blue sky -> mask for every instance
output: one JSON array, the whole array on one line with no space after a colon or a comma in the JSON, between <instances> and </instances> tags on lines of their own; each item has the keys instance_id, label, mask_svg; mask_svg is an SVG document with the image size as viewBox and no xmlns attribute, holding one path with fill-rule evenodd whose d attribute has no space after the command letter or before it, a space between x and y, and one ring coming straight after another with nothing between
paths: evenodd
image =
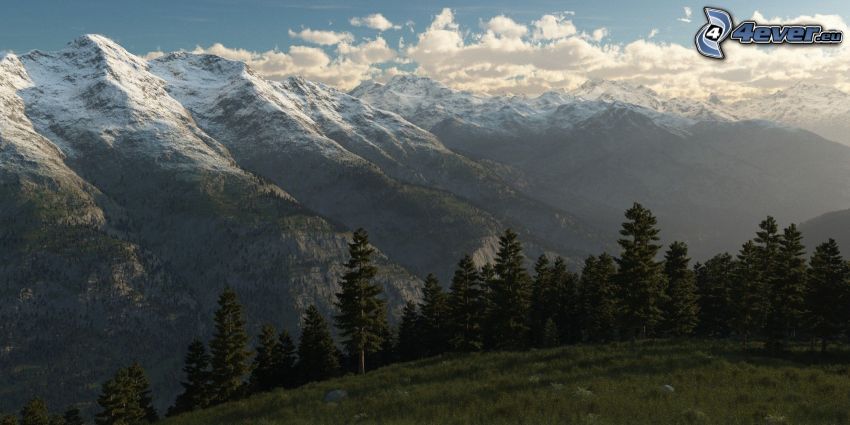
<instances>
[{"instance_id":1,"label":"blue sky","mask_svg":"<svg viewBox=\"0 0 850 425\"><path fill-rule=\"evenodd\" d=\"M110 37L131 52L152 58L163 52L182 50L214 54L244 62L271 80L300 75L347 90L368 79L383 80L400 73L414 73L435 78L452 87L490 93L539 93L546 90L575 87L588 79L614 79L643 84L669 96L708 97L711 93L730 98L779 89L803 80L850 90L850 48L790 48L786 47L750 48L730 45L727 60L720 62L700 57L692 46L693 35L704 24L703 4L687 1L631 1L479 0L438 3L429 1L301 0L146 0L124 1L90 0L0 0L0 51L23 53L36 49L54 52L81 34L96 33ZM787 0L753 2L738 0L709 5L728 9L738 21L752 17L782 23L819 23L847 32L850 2L813 0L803 2ZM352 18L362 18L379 13L385 25L354 25Z\"/></svg>"}]
</instances>

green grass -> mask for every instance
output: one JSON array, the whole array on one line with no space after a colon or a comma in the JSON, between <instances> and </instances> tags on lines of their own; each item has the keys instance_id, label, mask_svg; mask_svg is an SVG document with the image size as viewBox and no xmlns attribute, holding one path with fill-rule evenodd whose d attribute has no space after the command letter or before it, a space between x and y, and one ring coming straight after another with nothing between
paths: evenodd
<instances>
[{"instance_id":1,"label":"green grass","mask_svg":"<svg viewBox=\"0 0 850 425\"><path fill-rule=\"evenodd\" d=\"M349 376L288 391L278 391L167 420L166 425L257 424L599 424L850 424L850 354L846 352L824 356L798 350L776 358L757 352L743 352L735 343L694 341L682 342L647 341L642 343L577 346L520 353L492 353L444 356L411 363L398 364L370 372L365 377ZM338 388L348 390L349 398L335 405L321 401L327 391ZM667 383L675 388L672 393L661 389Z\"/></svg>"}]
</instances>

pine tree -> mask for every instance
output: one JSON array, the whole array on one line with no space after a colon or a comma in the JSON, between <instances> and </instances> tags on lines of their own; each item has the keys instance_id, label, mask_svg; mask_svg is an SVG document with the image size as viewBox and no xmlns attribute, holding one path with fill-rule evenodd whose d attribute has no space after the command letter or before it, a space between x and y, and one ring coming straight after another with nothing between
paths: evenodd
<instances>
[{"instance_id":1,"label":"pine tree","mask_svg":"<svg viewBox=\"0 0 850 425\"><path fill-rule=\"evenodd\" d=\"M826 351L828 343L837 339L850 321L850 312L848 312L847 303L850 299L850 266L842 257L837 243L833 238L817 247L811 259L807 276L806 313L807 317L806 322L813 335L821 340L821 350Z\"/></svg>"},{"instance_id":2,"label":"pine tree","mask_svg":"<svg viewBox=\"0 0 850 425\"><path fill-rule=\"evenodd\" d=\"M697 333L702 336L709 337L727 337L730 332L733 313L731 292L734 285L735 267L735 261L729 253L723 253L713 257L702 264L695 265L694 270L696 276L698 300L700 306Z\"/></svg>"},{"instance_id":3,"label":"pine tree","mask_svg":"<svg viewBox=\"0 0 850 425\"><path fill-rule=\"evenodd\" d=\"M690 336L698 324L699 312L695 276L689 265L688 249L686 244L682 242L673 242L665 253L664 272L667 280L664 315L665 322L664 329L666 334L677 337Z\"/></svg>"},{"instance_id":4,"label":"pine tree","mask_svg":"<svg viewBox=\"0 0 850 425\"><path fill-rule=\"evenodd\" d=\"M420 307L420 329L421 339L420 343L423 347L426 356L431 356L443 353L446 349L448 340L447 329L447 312L446 295L443 291L436 277L432 274L428 274L424 282L423 297Z\"/></svg>"},{"instance_id":5,"label":"pine tree","mask_svg":"<svg viewBox=\"0 0 850 425\"><path fill-rule=\"evenodd\" d=\"M219 307L215 314L215 334L210 343L211 361L211 374L210 397L211 404L223 403L239 398L243 393L245 376L249 371L249 360L252 353L247 347L249 339L245 326L242 307L234 290L230 288L226 288L219 297L218 303Z\"/></svg>"},{"instance_id":6,"label":"pine tree","mask_svg":"<svg viewBox=\"0 0 850 425\"><path fill-rule=\"evenodd\" d=\"M659 239L656 219L649 210L636 202L625 214L628 221L623 224L620 233L623 237L618 242L622 250L621 256L617 259L618 269L615 279L620 290L622 327L626 335L633 338L638 336L645 337L653 333L657 325L663 318L661 307L663 301L665 284L661 266L655 259L661 247L656 243Z\"/></svg>"},{"instance_id":7,"label":"pine tree","mask_svg":"<svg viewBox=\"0 0 850 425\"><path fill-rule=\"evenodd\" d=\"M744 345L746 348L751 337L758 333L763 326L766 313L768 306L766 300L763 273L763 260L761 252L753 241L747 241L743 246L738 256L735 268L734 285L730 293L732 299L733 311L732 327L743 340Z\"/></svg>"},{"instance_id":8,"label":"pine tree","mask_svg":"<svg viewBox=\"0 0 850 425\"><path fill-rule=\"evenodd\" d=\"M20 414L21 416L21 425L49 425L50 419L47 406L44 400L39 398L34 398L27 402L22 409Z\"/></svg>"},{"instance_id":9,"label":"pine tree","mask_svg":"<svg viewBox=\"0 0 850 425\"><path fill-rule=\"evenodd\" d=\"M490 346L497 349L521 349L527 347L529 340L529 312L531 292L531 280L524 266L524 257L521 244L516 233L509 229L500 238L495 267L495 278L491 284L490 297L490 311L488 315L488 330Z\"/></svg>"},{"instance_id":10,"label":"pine tree","mask_svg":"<svg viewBox=\"0 0 850 425\"><path fill-rule=\"evenodd\" d=\"M417 306L414 302L409 301L405 304L399 330L397 350L401 361L407 361L414 360L422 357L421 337L420 328L420 317Z\"/></svg>"},{"instance_id":11,"label":"pine tree","mask_svg":"<svg viewBox=\"0 0 850 425\"><path fill-rule=\"evenodd\" d=\"M585 339L592 342L609 341L616 338L618 302L618 292L613 281L616 271L614 259L610 255L602 253L599 257L591 256L586 259L582 270L580 282L582 311L584 318L584 329Z\"/></svg>"},{"instance_id":12,"label":"pine tree","mask_svg":"<svg viewBox=\"0 0 850 425\"><path fill-rule=\"evenodd\" d=\"M548 318L552 318L559 332L559 343L575 343L581 341L585 319L582 313L582 305L579 284L579 276L567 270L565 262L561 257L556 257L550 272L552 283L547 294L543 294L546 300L543 304Z\"/></svg>"},{"instance_id":13,"label":"pine tree","mask_svg":"<svg viewBox=\"0 0 850 425\"><path fill-rule=\"evenodd\" d=\"M802 243L802 235L793 223L785 229L779 243L775 276L768 291L770 303L770 312L767 324L768 345L776 349L783 349L788 339L796 336L796 332L803 317L805 305L806 271L805 248Z\"/></svg>"},{"instance_id":14,"label":"pine tree","mask_svg":"<svg viewBox=\"0 0 850 425\"><path fill-rule=\"evenodd\" d=\"M327 323L315 305L311 305L306 311L303 320L302 331L298 347L298 362L297 366L301 382L305 383L324 380L336 376L339 370L339 360L336 348L331 337Z\"/></svg>"},{"instance_id":15,"label":"pine tree","mask_svg":"<svg viewBox=\"0 0 850 425\"><path fill-rule=\"evenodd\" d=\"M64 412L63 417L65 425L84 425L85 422L82 418L80 409L71 407Z\"/></svg>"},{"instance_id":16,"label":"pine tree","mask_svg":"<svg viewBox=\"0 0 850 425\"><path fill-rule=\"evenodd\" d=\"M210 367L210 357L203 342L196 339L189 344L184 363L183 371L187 379L181 383L183 391L177 398L174 405L168 411L167 416L171 416L207 407L210 403L209 388L211 376Z\"/></svg>"},{"instance_id":17,"label":"pine tree","mask_svg":"<svg viewBox=\"0 0 850 425\"><path fill-rule=\"evenodd\" d=\"M296 353L297 349L289 333L285 329L278 335L278 342L275 346L272 353L274 359L273 362L276 368L275 373L277 385L287 388L294 388L298 383L298 379L295 368L296 362Z\"/></svg>"},{"instance_id":18,"label":"pine tree","mask_svg":"<svg viewBox=\"0 0 850 425\"><path fill-rule=\"evenodd\" d=\"M98 425L135 425L149 423L151 414L148 408L149 400L145 402L145 395L142 387L144 383L139 379L138 371L132 371L130 367L119 369L114 376L103 385L101 394L97 401L103 410L94 417Z\"/></svg>"},{"instance_id":19,"label":"pine tree","mask_svg":"<svg viewBox=\"0 0 850 425\"><path fill-rule=\"evenodd\" d=\"M141 365L137 362L133 362L128 369L128 373L133 392L138 402L140 407L144 413L144 420L149 423L156 422L159 418L157 413L153 405L149 381L145 372Z\"/></svg>"},{"instance_id":20,"label":"pine tree","mask_svg":"<svg viewBox=\"0 0 850 425\"><path fill-rule=\"evenodd\" d=\"M380 349L381 342L381 331L386 322L385 302L380 297L381 287L372 282L378 270L371 264L371 257L375 250L369 245L367 233L363 229L359 229L353 233L353 241L349 245L350 259L346 265L348 271L340 282L341 292L336 294L337 299L336 306L340 312L335 318L337 328L345 339L345 343L349 353L353 357L358 356L358 372L364 375L366 366L365 361L366 352Z\"/></svg>"},{"instance_id":21,"label":"pine tree","mask_svg":"<svg viewBox=\"0 0 850 425\"><path fill-rule=\"evenodd\" d=\"M467 254L460 261L454 274L448 298L448 312L451 329L450 346L456 351L476 351L482 349L481 321L483 309L482 291L480 277L471 257Z\"/></svg>"},{"instance_id":22,"label":"pine tree","mask_svg":"<svg viewBox=\"0 0 850 425\"><path fill-rule=\"evenodd\" d=\"M543 347L544 331L547 322L552 318L548 306L551 302L549 297L553 294L553 283L550 262L547 256L544 254L539 256L534 266L534 277L532 281L530 312L530 324L533 344L539 347Z\"/></svg>"},{"instance_id":23,"label":"pine tree","mask_svg":"<svg viewBox=\"0 0 850 425\"><path fill-rule=\"evenodd\" d=\"M253 391L262 392L268 391L278 386L277 375L278 367L275 362L274 353L280 350L278 346L279 342L277 332L273 325L267 324L262 327L259 337L259 344L256 350L256 354L251 369L250 386Z\"/></svg>"},{"instance_id":24,"label":"pine tree","mask_svg":"<svg viewBox=\"0 0 850 425\"><path fill-rule=\"evenodd\" d=\"M552 318L549 318L544 325L542 334L540 342L540 347L545 348L549 348L558 346L560 342L559 331L555 322Z\"/></svg>"}]
</instances>

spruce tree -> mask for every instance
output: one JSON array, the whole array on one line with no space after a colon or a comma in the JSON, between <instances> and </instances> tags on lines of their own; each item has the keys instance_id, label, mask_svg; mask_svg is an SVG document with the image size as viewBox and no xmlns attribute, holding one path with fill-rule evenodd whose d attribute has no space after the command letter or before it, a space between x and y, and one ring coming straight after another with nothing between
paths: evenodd
<instances>
[{"instance_id":1,"label":"spruce tree","mask_svg":"<svg viewBox=\"0 0 850 425\"><path fill-rule=\"evenodd\" d=\"M552 318L559 332L559 343L575 343L581 341L583 331L584 321L579 283L579 276L567 270L565 262L561 257L557 257L550 271L552 282L548 295L543 295L546 300L543 304L548 318Z\"/></svg>"},{"instance_id":2,"label":"spruce tree","mask_svg":"<svg viewBox=\"0 0 850 425\"><path fill-rule=\"evenodd\" d=\"M50 419L47 406L44 400L39 398L33 398L24 405L21 411L21 425L49 425Z\"/></svg>"},{"instance_id":3,"label":"spruce tree","mask_svg":"<svg viewBox=\"0 0 850 425\"><path fill-rule=\"evenodd\" d=\"M296 353L297 349L288 331L284 330L278 335L278 342L273 351L273 362L276 368L275 372L277 385L287 388L294 388L298 383L298 379L295 368L296 362Z\"/></svg>"},{"instance_id":4,"label":"spruce tree","mask_svg":"<svg viewBox=\"0 0 850 425\"><path fill-rule=\"evenodd\" d=\"M128 369L128 374L133 391L141 409L144 413L144 420L149 423L156 422L159 418L155 409L153 403L149 381L145 372L139 362L133 362Z\"/></svg>"},{"instance_id":5,"label":"spruce tree","mask_svg":"<svg viewBox=\"0 0 850 425\"><path fill-rule=\"evenodd\" d=\"M530 312L530 322L532 342L535 346L543 347L544 331L547 321L552 320L552 315L548 307L551 302L551 297L554 292L552 288L553 286L552 271L550 266L550 262L547 256L544 254L539 256L534 266L534 277L532 281Z\"/></svg>"},{"instance_id":6,"label":"spruce tree","mask_svg":"<svg viewBox=\"0 0 850 425\"><path fill-rule=\"evenodd\" d=\"M424 282L423 297L420 307L420 328L421 338L420 343L426 356L431 356L443 353L446 349L448 340L447 323L447 306L446 295L443 291L436 277L432 274L428 274Z\"/></svg>"},{"instance_id":7,"label":"spruce tree","mask_svg":"<svg viewBox=\"0 0 850 425\"><path fill-rule=\"evenodd\" d=\"M146 408L143 395L140 390L142 384L139 380L136 372L129 370L132 368L122 368L117 371L114 377L104 383L101 394L97 401L102 410L94 417L97 425L135 425L149 423L150 412Z\"/></svg>"},{"instance_id":8,"label":"spruce tree","mask_svg":"<svg viewBox=\"0 0 850 425\"><path fill-rule=\"evenodd\" d=\"M300 381L305 383L324 380L336 376L339 370L339 359L337 350L331 337L327 323L315 305L311 305L306 311L303 318L302 331L298 347L298 362L297 366Z\"/></svg>"},{"instance_id":9,"label":"spruce tree","mask_svg":"<svg viewBox=\"0 0 850 425\"><path fill-rule=\"evenodd\" d=\"M832 238L817 247L811 259L807 275L806 312L806 322L813 335L821 340L821 350L825 352L829 342L837 339L850 321L850 310L846 307L850 297L850 266L842 257L837 242Z\"/></svg>"},{"instance_id":10,"label":"spruce tree","mask_svg":"<svg viewBox=\"0 0 850 425\"><path fill-rule=\"evenodd\" d=\"M762 252L753 241L748 241L743 246L737 257L734 275L734 285L730 292L733 309L732 327L738 336L742 338L745 348L747 347L750 339L762 329L768 308L763 275L763 263Z\"/></svg>"},{"instance_id":11,"label":"spruce tree","mask_svg":"<svg viewBox=\"0 0 850 425\"><path fill-rule=\"evenodd\" d=\"M405 305L400 325L399 326L397 350L401 361L407 361L414 360L422 357L421 335L420 328L420 317L417 306L414 302L408 301Z\"/></svg>"},{"instance_id":12,"label":"spruce tree","mask_svg":"<svg viewBox=\"0 0 850 425\"><path fill-rule=\"evenodd\" d=\"M627 220L620 231L622 238L617 241L621 247L621 256L617 259L618 269L615 279L620 291L622 327L626 335L632 337L652 335L657 325L663 318L661 303L663 302L665 282L661 264L655 260L661 246L656 243L659 239L656 219L649 210L636 202L625 214Z\"/></svg>"},{"instance_id":13,"label":"spruce tree","mask_svg":"<svg viewBox=\"0 0 850 425\"><path fill-rule=\"evenodd\" d=\"M516 233L509 229L500 237L495 267L495 278L491 284L490 291L490 311L488 315L489 342L491 347L497 349L521 349L527 347L529 340L529 312L531 293L531 280L524 266L524 257L521 244Z\"/></svg>"},{"instance_id":14,"label":"spruce tree","mask_svg":"<svg viewBox=\"0 0 850 425\"><path fill-rule=\"evenodd\" d=\"M783 349L789 338L795 337L803 316L805 307L806 269L805 248L802 243L802 235L793 223L785 229L779 241L779 247L775 267L776 271L769 290L770 312L767 323L767 329L768 345L776 349Z\"/></svg>"},{"instance_id":15,"label":"spruce tree","mask_svg":"<svg viewBox=\"0 0 850 425\"><path fill-rule=\"evenodd\" d=\"M478 272L471 257L467 254L460 261L454 274L448 298L448 312L449 318L448 322L451 328L450 347L458 351L476 351L482 349L481 321L483 313L483 306L481 282Z\"/></svg>"},{"instance_id":16,"label":"spruce tree","mask_svg":"<svg viewBox=\"0 0 850 425\"><path fill-rule=\"evenodd\" d=\"M211 361L211 374L210 397L211 404L216 404L234 400L242 396L244 387L244 379L249 370L249 360L252 352L247 348L249 339L245 326L245 322L242 307L238 300L237 295L232 288L226 288L219 297L218 303L219 307L215 314L215 333L210 343Z\"/></svg>"},{"instance_id":17,"label":"spruce tree","mask_svg":"<svg viewBox=\"0 0 850 425\"><path fill-rule=\"evenodd\" d=\"M671 336L678 337L688 336L692 334L698 323L699 306L697 302L697 294L695 276L689 265L688 249L686 244L682 242L673 242L665 253L664 272L667 279L666 294L664 307L665 333Z\"/></svg>"},{"instance_id":18,"label":"spruce tree","mask_svg":"<svg viewBox=\"0 0 850 425\"><path fill-rule=\"evenodd\" d=\"M278 386L278 365L276 364L274 354L280 350L278 336L274 326L267 324L262 327L257 348L256 353L252 366L251 376L249 381L252 391L263 392L268 391Z\"/></svg>"},{"instance_id":19,"label":"spruce tree","mask_svg":"<svg viewBox=\"0 0 850 425\"><path fill-rule=\"evenodd\" d=\"M80 409L71 407L64 412L63 417L65 425L84 425L85 422L82 418Z\"/></svg>"},{"instance_id":20,"label":"spruce tree","mask_svg":"<svg viewBox=\"0 0 850 425\"><path fill-rule=\"evenodd\" d=\"M735 260L728 252L713 257L702 264L695 265L694 270L696 278L699 307L699 317L697 329L697 334L706 337L726 337L730 334L733 313L731 292L734 286L735 272Z\"/></svg>"},{"instance_id":21,"label":"spruce tree","mask_svg":"<svg viewBox=\"0 0 850 425\"><path fill-rule=\"evenodd\" d=\"M604 253L597 257L591 256L586 259L581 275L580 285L585 339L592 342L610 341L616 338L617 320L617 312L619 307L618 292L613 281L616 271L615 260L609 255Z\"/></svg>"},{"instance_id":22,"label":"spruce tree","mask_svg":"<svg viewBox=\"0 0 850 425\"><path fill-rule=\"evenodd\" d=\"M372 282L378 270L372 265L371 258L375 250L369 245L367 233L362 229L357 229L353 235L353 241L349 245L350 259L346 265L347 271L340 283L341 291L336 294L337 300L335 304L340 313L335 318L336 325L343 337L350 356L358 358L358 372L363 375L366 369L365 358L367 352L380 349L382 328L386 323L385 302L379 298L382 292L380 286Z\"/></svg>"},{"instance_id":23,"label":"spruce tree","mask_svg":"<svg viewBox=\"0 0 850 425\"><path fill-rule=\"evenodd\" d=\"M186 379L181 384L184 390L177 398L174 405L168 411L167 416L171 416L207 407L210 402L209 388L211 376L210 367L210 357L203 342L195 338L188 347L187 352L185 357L183 371Z\"/></svg>"}]
</instances>

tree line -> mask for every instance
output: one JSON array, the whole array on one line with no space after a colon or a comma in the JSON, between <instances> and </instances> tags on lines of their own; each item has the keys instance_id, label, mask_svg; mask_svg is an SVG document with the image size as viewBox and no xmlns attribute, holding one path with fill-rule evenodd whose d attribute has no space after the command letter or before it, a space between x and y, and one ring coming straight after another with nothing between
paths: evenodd
<instances>
[{"instance_id":1,"label":"tree line","mask_svg":"<svg viewBox=\"0 0 850 425\"><path fill-rule=\"evenodd\" d=\"M425 279L420 302L408 301L396 330L387 325L387 309L380 286L374 282L377 271L371 260L374 252L363 229L355 231L335 305L337 313L331 318L343 341L341 351L331 337L330 325L314 304L305 310L297 345L287 331L278 333L270 323L262 327L253 351L238 296L230 287L220 294L214 318L215 332L208 345L197 339L189 345L184 361L182 391L168 411L169 416L212 406L276 388L291 388L340 375L346 371L365 373L366 369L400 361L412 360L444 353L489 350L518 350L567 344L679 337L738 338L746 348L757 338L770 350L784 351L793 341L819 341L821 351L850 334L850 267L833 239L819 245L807 261L800 231L792 224L781 232L772 216L762 221L754 238L743 245L735 257L727 252L692 266L686 243L673 241L662 254L656 217L637 202L626 211L618 242L620 257L603 254L586 258L579 274L569 270L564 259L539 256L530 272L517 234L509 229L501 236L495 261L478 268L468 254L459 260L447 292L431 273ZM103 385L97 425L152 423L159 417L151 404L150 387L141 366L134 362ZM34 399L21 412L21 425L79 425L79 411L50 416L42 400ZM15 416L5 416L0 425L17 424Z\"/></svg>"}]
</instances>

